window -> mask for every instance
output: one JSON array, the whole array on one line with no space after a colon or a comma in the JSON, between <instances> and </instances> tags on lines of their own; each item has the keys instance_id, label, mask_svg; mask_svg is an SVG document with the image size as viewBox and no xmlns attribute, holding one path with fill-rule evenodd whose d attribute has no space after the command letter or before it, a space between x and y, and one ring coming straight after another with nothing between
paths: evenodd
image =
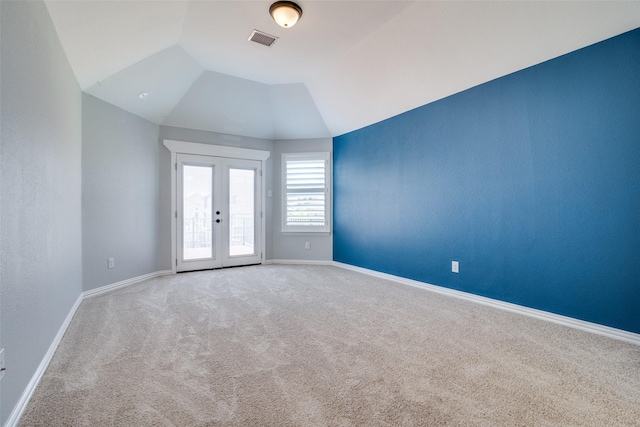
<instances>
[{"instance_id":1,"label":"window","mask_svg":"<svg viewBox=\"0 0 640 427\"><path fill-rule=\"evenodd\" d=\"M282 232L330 232L330 170L329 153L302 153L298 154L282 154L282 196Z\"/></svg>"}]
</instances>

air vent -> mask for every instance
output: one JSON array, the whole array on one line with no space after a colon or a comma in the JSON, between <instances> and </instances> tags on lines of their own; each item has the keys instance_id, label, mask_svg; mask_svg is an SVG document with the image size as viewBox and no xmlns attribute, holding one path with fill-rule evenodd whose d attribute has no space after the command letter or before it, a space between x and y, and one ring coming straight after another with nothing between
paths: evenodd
<instances>
[{"instance_id":1,"label":"air vent","mask_svg":"<svg viewBox=\"0 0 640 427\"><path fill-rule=\"evenodd\" d=\"M279 38L257 30L253 30L248 40L248 41L252 41L269 47Z\"/></svg>"}]
</instances>

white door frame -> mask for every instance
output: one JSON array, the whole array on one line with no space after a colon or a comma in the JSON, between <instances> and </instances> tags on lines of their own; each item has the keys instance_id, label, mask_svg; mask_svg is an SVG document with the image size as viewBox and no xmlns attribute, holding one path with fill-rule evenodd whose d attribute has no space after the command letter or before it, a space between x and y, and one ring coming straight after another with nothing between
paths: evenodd
<instances>
[{"instance_id":1,"label":"white door frame","mask_svg":"<svg viewBox=\"0 0 640 427\"><path fill-rule=\"evenodd\" d=\"M223 187L223 158L177 153L177 183L176 188L177 192L176 221L176 251L177 257L176 268L177 272L216 268L222 267L222 250L223 240L222 235L226 221L222 224L214 223L214 210L224 211L222 205L224 198L222 193ZM186 165L203 167L211 169L211 197L208 221L211 228L210 240L212 253L210 258L198 259L184 259L184 197L182 193L184 182L184 169ZM207 211L205 207L205 216Z\"/></svg>"},{"instance_id":2,"label":"white door frame","mask_svg":"<svg viewBox=\"0 0 640 427\"><path fill-rule=\"evenodd\" d=\"M262 262L264 262L264 256L266 241L266 218L264 205L266 198L264 180L265 161L271 156L269 151L214 145L189 142L164 139L162 144L171 151L171 207L172 211L171 218L171 265L172 274L176 274L177 254L177 221L176 217L177 213L177 153L190 154L234 159L255 160L260 161L261 165L260 173L262 174L260 193L261 206L259 206L261 217L261 230L260 247L259 249L262 254Z\"/></svg>"},{"instance_id":3,"label":"white door frame","mask_svg":"<svg viewBox=\"0 0 640 427\"><path fill-rule=\"evenodd\" d=\"M254 236L256 241L261 241L264 235L262 231L264 215L263 216L261 187L262 177L260 176L261 168L261 162L253 160L239 159L222 159L222 167L221 171L223 187L222 191L223 201L222 206L225 211L226 216L223 220L227 222L222 228L222 264L224 267L263 263L264 247L261 242L254 246L253 255L249 254L239 254L231 255L230 251L231 247L230 241L231 221L230 199L231 183L231 169L250 171L254 173L253 185L254 197Z\"/></svg>"}]
</instances>

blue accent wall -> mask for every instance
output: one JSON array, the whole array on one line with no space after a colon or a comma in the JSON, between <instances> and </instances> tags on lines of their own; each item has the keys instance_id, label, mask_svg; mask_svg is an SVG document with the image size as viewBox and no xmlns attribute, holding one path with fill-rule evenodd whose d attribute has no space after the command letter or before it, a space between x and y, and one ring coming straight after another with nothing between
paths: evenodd
<instances>
[{"instance_id":1,"label":"blue accent wall","mask_svg":"<svg viewBox=\"0 0 640 427\"><path fill-rule=\"evenodd\" d=\"M334 139L334 257L336 261L640 333L640 28L613 38L473 88ZM451 260L460 261L460 274L451 273Z\"/></svg>"}]
</instances>

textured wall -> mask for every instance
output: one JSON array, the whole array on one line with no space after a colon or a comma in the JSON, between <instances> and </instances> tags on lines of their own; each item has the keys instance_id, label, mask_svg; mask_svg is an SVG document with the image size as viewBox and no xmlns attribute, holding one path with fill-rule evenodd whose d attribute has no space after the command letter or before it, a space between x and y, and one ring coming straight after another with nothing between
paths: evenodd
<instances>
[{"instance_id":1,"label":"textured wall","mask_svg":"<svg viewBox=\"0 0 640 427\"><path fill-rule=\"evenodd\" d=\"M334 139L334 260L477 294L640 333L640 95L640 33L639 29L482 85L368 127ZM451 260L460 261L460 274L451 273Z\"/></svg>"},{"instance_id":2,"label":"textured wall","mask_svg":"<svg viewBox=\"0 0 640 427\"><path fill-rule=\"evenodd\" d=\"M273 154L274 178L273 201L274 205L273 228L273 254L272 259L283 260L295 260L328 261L332 260L332 234L304 234L296 233L282 234L281 229L281 207L282 199L281 182L282 178L281 159L283 153L318 152L332 152L332 138L323 138L321 139L295 140L283 140L275 141ZM309 242L311 247L309 251L305 249L305 242Z\"/></svg>"},{"instance_id":3,"label":"textured wall","mask_svg":"<svg viewBox=\"0 0 640 427\"><path fill-rule=\"evenodd\" d=\"M81 215L81 92L60 44L44 3L35 1L11 2L1 1L0 5L1 17L1 67L0 232L1 347L5 348L7 371L1 382L0 424L4 424L35 372L63 322L82 290Z\"/></svg>"},{"instance_id":4,"label":"textured wall","mask_svg":"<svg viewBox=\"0 0 640 427\"><path fill-rule=\"evenodd\" d=\"M273 152L273 141L265 139L238 136L206 131L165 126L160 126L160 139L158 143L160 147L160 231L159 238L160 242L159 267L163 269L171 269L171 189L170 151L163 144L164 139L198 143L261 150ZM273 214L273 206L271 198L265 197L266 249L265 259L270 259L272 251L272 229L271 225ZM268 190L273 188L273 155L265 161L264 184Z\"/></svg>"},{"instance_id":5,"label":"textured wall","mask_svg":"<svg viewBox=\"0 0 640 427\"><path fill-rule=\"evenodd\" d=\"M83 283L85 291L153 272L158 271L159 191L159 169L158 126L90 95L84 94L82 100L82 194ZM115 258L115 268L108 269L107 259L111 257Z\"/></svg>"}]
</instances>

